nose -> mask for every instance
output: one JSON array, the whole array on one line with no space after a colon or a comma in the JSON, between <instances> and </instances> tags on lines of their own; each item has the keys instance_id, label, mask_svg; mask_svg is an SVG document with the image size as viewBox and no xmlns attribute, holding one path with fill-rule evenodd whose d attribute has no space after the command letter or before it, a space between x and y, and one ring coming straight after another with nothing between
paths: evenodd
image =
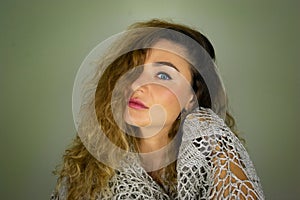
<instances>
[{"instance_id":1,"label":"nose","mask_svg":"<svg viewBox=\"0 0 300 200\"><path fill-rule=\"evenodd\" d=\"M145 73L141 73L139 77L134 81L132 82L131 87L132 91L136 92L135 91L145 92L147 89L147 79L144 74Z\"/></svg>"}]
</instances>

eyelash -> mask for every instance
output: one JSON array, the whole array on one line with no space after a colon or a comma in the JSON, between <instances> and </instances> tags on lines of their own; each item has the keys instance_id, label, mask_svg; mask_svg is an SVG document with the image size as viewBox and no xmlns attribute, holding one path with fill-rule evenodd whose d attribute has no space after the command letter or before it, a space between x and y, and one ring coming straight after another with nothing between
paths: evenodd
<instances>
[{"instance_id":1,"label":"eyelash","mask_svg":"<svg viewBox=\"0 0 300 200\"><path fill-rule=\"evenodd\" d=\"M172 79L170 75L164 72L158 72L156 76L160 79L163 80L171 80ZM160 75L166 76L167 78L168 79L161 78Z\"/></svg>"}]
</instances>

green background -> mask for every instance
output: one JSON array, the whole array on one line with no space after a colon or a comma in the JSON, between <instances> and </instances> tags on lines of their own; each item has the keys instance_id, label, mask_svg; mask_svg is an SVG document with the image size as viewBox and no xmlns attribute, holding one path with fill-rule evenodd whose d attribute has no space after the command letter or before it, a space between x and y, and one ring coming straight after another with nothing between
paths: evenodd
<instances>
[{"instance_id":1,"label":"green background","mask_svg":"<svg viewBox=\"0 0 300 200\"><path fill-rule=\"evenodd\" d=\"M0 0L0 100L1 144L0 185L1 199L38 199L48 199L55 184L55 177L50 173L60 161L62 153L75 134L72 115L71 102L73 82L77 71L82 61L92 48L108 37L122 31L133 22L155 18L169 19L195 27L204 33L212 42L216 50L217 60L229 97L232 112L237 119L238 127L246 141L248 150L260 177L267 199L295 199L300 196L299 156L297 150L299 143L299 96L300 74L299 65L300 5L299 1L195 1L173 1L161 0L157 1L129 0L99 1L67 0L63 1L13 0Z\"/></svg>"}]
</instances>

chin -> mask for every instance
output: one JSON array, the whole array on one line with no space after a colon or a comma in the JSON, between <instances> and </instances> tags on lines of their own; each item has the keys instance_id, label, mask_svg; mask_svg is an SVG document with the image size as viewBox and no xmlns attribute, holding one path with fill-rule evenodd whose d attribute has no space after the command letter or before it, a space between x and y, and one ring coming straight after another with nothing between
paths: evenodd
<instances>
[{"instance_id":1,"label":"chin","mask_svg":"<svg viewBox=\"0 0 300 200\"><path fill-rule=\"evenodd\" d=\"M151 124L151 122L149 118L149 113L147 112L138 112L127 110L126 110L124 114L124 120L127 124L138 127L145 127Z\"/></svg>"},{"instance_id":2,"label":"chin","mask_svg":"<svg viewBox=\"0 0 300 200\"><path fill-rule=\"evenodd\" d=\"M150 122L147 122L139 120L133 120L132 118L130 122L130 120L126 120L125 118L125 122L129 125L137 127L146 127L150 125Z\"/></svg>"}]
</instances>

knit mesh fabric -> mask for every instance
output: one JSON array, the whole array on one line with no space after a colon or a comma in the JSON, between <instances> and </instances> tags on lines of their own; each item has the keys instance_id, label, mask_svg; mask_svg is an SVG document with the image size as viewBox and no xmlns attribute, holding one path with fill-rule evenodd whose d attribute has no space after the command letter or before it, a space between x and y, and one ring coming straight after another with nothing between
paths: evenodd
<instances>
[{"instance_id":1,"label":"knit mesh fabric","mask_svg":"<svg viewBox=\"0 0 300 200\"><path fill-rule=\"evenodd\" d=\"M186 116L183 126L182 142L179 151L177 162L177 192L171 194L166 192L166 188L163 188L154 181L141 166L138 162L131 158L123 162L122 167L115 174L109 182L110 192L97 195L99 199L139 199L143 200L148 199L178 199L176 200L186 199L264 199L262 188L260 182L253 165L246 150L240 141L225 124L211 109L201 108ZM51 196L51 200L66 200L66 186L62 186L59 192Z\"/></svg>"}]
</instances>

